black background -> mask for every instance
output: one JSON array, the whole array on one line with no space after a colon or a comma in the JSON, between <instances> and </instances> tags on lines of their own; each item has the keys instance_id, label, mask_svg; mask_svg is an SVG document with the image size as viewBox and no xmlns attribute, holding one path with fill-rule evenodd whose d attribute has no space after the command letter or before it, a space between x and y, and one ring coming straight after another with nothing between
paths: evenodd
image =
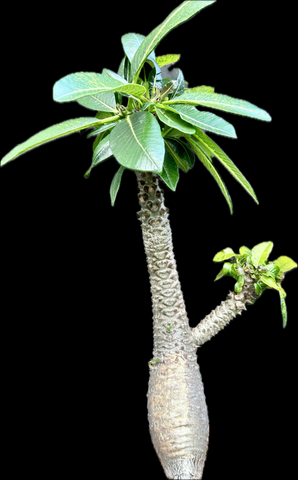
<instances>
[{"instance_id":1,"label":"black background","mask_svg":"<svg viewBox=\"0 0 298 480\"><path fill-rule=\"evenodd\" d=\"M150 290L140 226L136 218L138 208L136 179L133 172L125 170L115 206L110 206L109 187L118 164L114 158L95 168L87 181L83 176L92 161L92 141L77 133L32 150L1 169L1 291L3 328L5 417L8 422L6 441L11 471L20 469L33 475L58 472L97 479L107 467L109 477L129 474L131 478L165 478L149 436L147 417L148 362L152 352L152 324ZM191 88L202 84L214 86L216 92L247 100L271 113L272 123L213 110L235 126L238 140L211 135L234 162L254 188L260 204L256 203L218 161L217 166L233 200L234 212L232 216L218 186L200 162L187 175L181 171L176 193L164 186L166 204L169 208L175 254L190 323L192 327L224 299L234 284L231 278L213 282L222 265L211 262L215 253L228 246L236 250L242 245L250 247L267 239L274 242L271 260L285 254L297 261L295 222L297 206L296 183L292 161L290 107L286 100L292 80L284 80L281 73L286 70L289 37L280 34L281 12L260 1L255 8L248 2L217 2L167 35L156 49L156 55L179 53L181 58L178 64ZM198 357L204 384L210 420L210 442L203 480L213 479L219 474L230 479L287 476L293 466L290 436L297 428L294 387L296 372L295 335L296 331L295 288L298 273L294 270L286 275L283 285L287 293L288 325L283 330L278 293L270 290L241 316L200 349ZM59 104L51 99L54 82L68 74L80 71L101 72L104 67L116 71L123 56L120 37L129 31L148 35L180 2L158 4L127 2L118 11L115 3L82 5L76 10L71 4L13 12L9 32L3 39L2 112L1 158L17 144L51 125L76 117L93 116L93 112L73 102Z\"/></svg>"}]
</instances>

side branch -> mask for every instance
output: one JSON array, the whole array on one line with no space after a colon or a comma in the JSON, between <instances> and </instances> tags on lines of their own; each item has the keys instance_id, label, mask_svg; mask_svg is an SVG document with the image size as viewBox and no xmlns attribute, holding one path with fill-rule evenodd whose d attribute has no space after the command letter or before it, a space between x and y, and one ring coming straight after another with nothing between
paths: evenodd
<instances>
[{"instance_id":1,"label":"side branch","mask_svg":"<svg viewBox=\"0 0 298 480\"><path fill-rule=\"evenodd\" d=\"M196 346L199 347L209 340L229 323L237 315L241 315L242 311L246 309L245 303L252 303L251 301L255 292L253 285L253 281L248 274L245 273L245 282L241 293L236 293L233 291L229 293L226 300L222 302L219 306L203 319L196 327L191 329L191 332Z\"/></svg>"}]
</instances>

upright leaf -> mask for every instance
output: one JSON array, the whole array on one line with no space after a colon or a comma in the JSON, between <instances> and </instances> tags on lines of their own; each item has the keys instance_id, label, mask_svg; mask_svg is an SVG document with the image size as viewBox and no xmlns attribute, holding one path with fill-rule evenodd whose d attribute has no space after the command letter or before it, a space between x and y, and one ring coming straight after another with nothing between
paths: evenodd
<instances>
[{"instance_id":1,"label":"upright leaf","mask_svg":"<svg viewBox=\"0 0 298 480\"><path fill-rule=\"evenodd\" d=\"M176 81L176 85L174 91L170 93L170 95L169 99L172 99L178 97L176 96L180 96L179 98L181 97L184 91L185 85L184 77L182 72L181 69L178 69L178 75Z\"/></svg>"},{"instance_id":2,"label":"upright leaf","mask_svg":"<svg viewBox=\"0 0 298 480\"><path fill-rule=\"evenodd\" d=\"M252 251L251 252L251 256L252 262L254 266L262 265L268 257L271 252L273 247L273 243L269 241L267 242L263 242L253 247Z\"/></svg>"},{"instance_id":3,"label":"upright leaf","mask_svg":"<svg viewBox=\"0 0 298 480\"><path fill-rule=\"evenodd\" d=\"M175 114L170 111L162 110L158 108L158 104L157 103L155 110L156 113L160 121L169 126L175 128L180 131L188 134L192 134L196 132L195 128L194 127L180 118L179 114Z\"/></svg>"},{"instance_id":4,"label":"upright leaf","mask_svg":"<svg viewBox=\"0 0 298 480\"><path fill-rule=\"evenodd\" d=\"M230 209L230 212L232 215L233 211L232 201L228 191L223 181L217 171L213 165L211 160L205 152L201 147L199 143L195 141L194 137L187 137L187 140L193 150L198 157L214 178L219 186L227 202Z\"/></svg>"},{"instance_id":5,"label":"upright leaf","mask_svg":"<svg viewBox=\"0 0 298 480\"><path fill-rule=\"evenodd\" d=\"M241 248L240 246L239 253L243 255L243 254L247 254L249 255L251 254L251 250L246 247L247 246L242 246Z\"/></svg>"},{"instance_id":6,"label":"upright leaf","mask_svg":"<svg viewBox=\"0 0 298 480\"><path fill-rule=\"evenodd\" d=\"M136 82L139 73L146 59L151 52L159 43L166 34L174 28L183 23L198 13L203 8L215 2L211 0L212 1L185 1L180 5L157 27L146 37L134 55L131 65L131 72L133 77L133 81Z\"/></svg>"},{"instance_id":7,"label":"upright leaf","mask_svg":"<svg viewBox=\"0 0 298 480\"><path fill-rule=\"evenodd\" d=\"M181 55L169 54L167 55L165 55L156 57L156 61L160 67L161 67L175 63L179 60Z\"/></svg>"},{"instance_id":8,"label":"upright leaf","mask_svg":"<svg viewBox=\"0 0 298 480\"><path fill-rule=\"evenodd\" d=\"M290 258L286 256L280 256L276 261L275 259L274 264L278 266L280 268L281 272L286 272L292 269L297 267L297 263L296 263Z\"/></svg>"},{"instance_id":9,"label":"upright leaf","mask_svg":"<svg viewBox=\"0 0 298 480\"><path fill-rule=\"evenodd\" d=\"M112 206L114 206L116 197L119 189L123 172L125 169L125 167L121 166L120 167L114 176L110 187L110 194L111 202Z\"/></svg>"},{"instance_id":10,"label":"upright leaf","mask_svg":"<svg viewBox=\"0 0 298 480\"><path fill-rule=\"evenodd\" d=\"M175 191L179 178L179 172L177 163L175 161L168 151L166 149L164 159L163 168L162 172L159 174L162 179L171 190Z\"/></svg>"},{"instance_id":11,"label":"upright leaf","mask_svg":"<svg viewBox=\"0 0 298 480\"><path fill-rule=\"evenodd\" d=\"M162 171L165 152L164 141L161 135L160 127L156 119L151 113L145 111L132 114L115 126L110 135L110 144L113 154L121 165L133 170L142 171L149 171L159 173Z\"/></svg>"},{"instance_id":12,"label":"upright leaf","mask_svg":"<svg viewBox=\"0 0 298 480\"><path fill-rule=\"evenodd\" d=\"M217 109L233 113L266 121L271 121L270 115L264 110L246 101L240 99L236 99L222 94L202 92L194 92L192 88L192 92L188 91L176 99L174 98L167 101L166 104L183 103L193 105L201 105L205 107Z\"/></svg>"},{"instance_id":13,"label":"upright leaf","mask_svg":"<svg viewBox=\"0 0 298 480\"><path fill-rule=\"evenodd\" d=\"M209 112L201 112L197 110L194 106L188 105L176 104L171 106L171 108L179 113L182 119L202 129L213 132L219 135L227 136L233 138L237 138L234 127L229 123L220 117ZM165 101L164 104L165 107Z\"/></svg>"},{"instance_id":14,"label":"upright leaf","mask_svg":"<svg viewBox=\"0 0 298 480\"><path fill-rule=\"evenodd\" d=\"M123 83L112 77L107 75L90 72L77 72L79 73L70 74L57 81L54 85L53 94L54 100L59 102L72 101L89 95L93 95L109 91L127 93L133 95L140 96L144 94L146 90L143 86L135 84Z\"/></svg>"},{"instance_id":15,"label":"upright leaf","mask_svg":"<svg viewBox=\"0 0 298 480\"><path fill-rule=\"evenodd\" d=\"M253 198L256 202L258 204L257 198L251 186L236 166L231 160L221 149L214 141L199 129L197 129L197 133L193 136L198 139L211 150L216 157L227 169L231 174Z\"/></svg>"},{"instance_id":16,"label":"upright leaf","mask_svg":"<svg viewBox=\"0 0 298 480\"><path fill-rule=\"evenodd\" d=\"M219 252L214 256L213 261L217 262L221 262L234 256L235 254L231 248L229 247L227 247Z\"/></svg>"},{"instance_id":17,"label":"upright leaf","mask_svg":"<svg viewBox=\"0 0 298 480\"><path fill-rule=\"evenodd\" d=\"M43 144L69 134L94 126L98 126L104 122L95 118L89 117L81 117L83 118L72 119L52 126L45 129L34 135L24 142L20 144L15 147L1 159L1 166L3 166L10 161L29 150L30 150Z\"/></svg>"}]
</instances>

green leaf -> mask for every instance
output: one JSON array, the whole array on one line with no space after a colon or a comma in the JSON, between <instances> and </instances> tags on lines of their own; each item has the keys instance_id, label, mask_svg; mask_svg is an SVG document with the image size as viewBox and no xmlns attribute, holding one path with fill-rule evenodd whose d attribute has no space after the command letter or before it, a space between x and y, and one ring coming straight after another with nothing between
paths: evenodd
<instances>
[{"instance_id":1,"label":"green leaf","mask_svg":"<svg viewBox=\"0 0 298 480\"><path fill-rule=\"evenodd\" d=\"M119 189L123 172L125 169L125 167L121 166L120 167L114 176L110 187L110 194L111 202L112 206L114 206L116 197Z\"/></svg>"},{"instance_id":2,"label":"green leaf","mask_svg":"<svg viewBox=\"0 0 298 480\"><path fill-rule=\"evenodd\" d=\"M179 25L183 23L195 15L196 15L200 10L215 2L214 1L185 1L180 5L158 26L146 37L134 55L131 65L131 73L133 77L133 81L136 82L140 71L149 54L151 53L167 33Z\"/></svg>"},{"instance_id":3,"label":"green leaf","mask_svg":"<svg viewBox=\"0 0 298 480\"><path fill-rule=\"evenodd\" d=\"M286 294L283 288L271 277L264 274L260 276L260 280L265 284L270 287L270 288L275 289L284 294L285 297L286 295Z\"/></svg>"},{"instance_id":4,"label":"green leaf","mask_svg":"<svg viewBox=\"0 0 298 480\"><path fill-rule=\"evenodd\" d=\"M93 143L93 152L94 152L97 146L103 138L104 138L111 132L107 131L103 131L105 132L102 132L98 135Z\"/></svg>"},{"instance_id":5,"label":"green leaf","mask_svg":"<svg viewBox=\"0 0 298 480\"><path fill-rule=\"evenodd\" d=\"M115 95L111 92L106 92L100 94L83 97L78 99L77 102L83 106L92 110L109 112L118 113L116 109Z\"/></svg>"},{"instance_id":6,"label":"green leaf","mask_svg":"<svg viewBox=\"0 0 298 480\"><path fill-rule=\"evenodd\" d=\"M111 123L105 124L94 130L87 135L86 138L90 138L90 137L98 135L100 133L105 131L106 130L112 129L118 122L115 122Z\"/></svg>"},{"instance_id":7,"label":"green leaf","mask_svg":"<svg viewBox=\"0 0 298 480\"><path fill-rule=\"evenodd\" d=\"M173 158L168 151L165 151L165 155L164 159L163 168L162 172L159 174L162 179L165 183L171 190L175 191L179 178L179 172L177 164Z\"/></svg>"},{"instance_id":8,"label":"green leaf","mask_svg":"<svg viewBox=\"0 0 298 480\"><path fill-rule=\"evenodd\" d=\"M285 298L282 292L280 291L279 291L281 307L282 316L283 320L283 328L285 328L287 323L287 310L285 300Z\"/></svg>"},{"instance_id":9,"label":"green leaf","mask_svg":"<svg viewBox=\"0 0 298 480\"><path fill-rule=\"evenodd\" d=\"M113 154L121 165L134 170L155 172L159 174L162 171L165 151L164 143L159 125L153 114L146 112L138 112L126 117L127 118L114 127L110 135L110 144Z\"/></svg>"},{"instance_id":10,"label":"green leaf","mask_svg":"<svg viewBox=\"0 0 298 480\"><path fill-rule=\"evenodd\" d=\"M130 62L132 62L134 56L136 52L145 39L146 37L143 35L135 33L127 33L121 37L121 40L124 51ZM155 59L155 53L153 58Z\"/></svg>"},{"instance_id":11,"label":"green leaf","mask_svg":"<svg viewBox=\"0 0 298 480\"><path fill-rule=\"evenodd\" d=\"M170 81L165 83L164 81L162 82L163 86L163 87L160 93L160 99L162 99L166 97L175 89L176 85L176 80L170 80Z\"/></svg>"},{"instance_id":12,"label":"green leaf","mask_svg":"<svg viewBox=\"0 0 298 480\"><path fill-rule=\"evenodd\" d=\"M270 242L263 242L253 247L252 251L251 252L251 256L252 262L254 266L262 265L268 257L273 247L273 243L269 241Z\"/></svg>"},{"instance_id":13,"label":"green leaf","mask_svg":"<svg viewBox=\"0 0 298 480\"><path fill-rule=\"evenodd\" d=\"M167 55L165 55L156 57L156 61L160 67L162 67L166 65L174 64L175 63L179 60L181 55L169 54Z\"/></svg>"},{"instance_id":14,"label":"green leaf","mask_svg":"<svg viewBox=\"0 0 298 480\"><path fill-rule=\"evenodd\" d=\"M164 138L165 146L166 150L168 151L175 161L178 166L179 167L185 172L187 172L189 167L188 166L187 152L185 150L182 145L177 142L177 141L173 139L169 139L165 140Z\"/></svg>"},{"instance_id":15,"label":"green leaf","mask_svg":"<svg viewBox=\"0 0 298 480\"><path fill-rule=\"evenodd\" d=\"M141 108L142 112L143 111L147 110L150 106L155 106L155 102L146 102Z\"/></svg>"},{"instance_id":16,"label":"green leaf","mask_svg":"<svg viewBox=\"0 0 298 480\"><path fill-rule=\"evenodd\" d=\"M180 96L179 98L181 97L184 91L185 85L184 77L182 72L181 69L178 69L178 73L179 71L176 81L176 85L174 91L172 92L171 93L169 98L172 99L178 96Z\"/></svg>"},{"instance_id":17,"label":"green leaf","mask_svg":"<svg viewBox=\"0 0 298 480\"><path fill-rule=\"evenodd\" d=\"M99 111L95 116L97 119L102 120L110 120L108 119L114 115L112 113Z\"/></svg>"},{"instance_id":18,"label":"green leaf","mask_svg":"<svg viewBox=\"0 0 298 480\"><path fill-rule=\"evenodd\" d=\"M274 264L278 266L280 268L281 272L286 272L292 269L297 267L297 263L296 263L290 258L286 256L280 256L276 261L275 259Z\"/></svg>"},{"instance_id":19,"label":"green leaf","mask_svg":"<svg viewBox=\"0 0 298 480\"><path fill-rule=\"evenodd\" d=\"M162 131L162 136L165 138L177 138L184 137L185 134L179 130L173 128L168 126L169 125L165 125Z\"/></svg>"},{"instance_id":20,"label":"green leaf","mask_svg":"<svg viewBox=\"0 0 298 480\"><path fill-rule=\"evenodd\" d=\"M175 139L176 142L181 145L184 150L185 150L185 154L183 157L185 162L188 166L189 168L193 168L195 160L195 156L193 151L187 143L183 141L179 138L180 139Z\"/></svg>"},{"instance_id":21,"label":"green leaf","mask_svg":"<svg viewBox=\"0 0 298 480\"><path fill-rule=\"evenodd\" d=\"M222 268L216 277L214 281L216 281L224 276L225 276L224 269Z\"/></svg>"},{"instance_id":22,"label":"green leaf","mask_svg":"<svg viewBox=\"0 0 298 480\"><path fill-rule=\"evenodd\" d=\"M104 122L92 117L83 117L81 118L71 119L61 123L52 126L45 129L34 135L24 142L20 144L15 147L1 159L1 166L3 166L10 161L14 159L25 152L45 143L78 131L95 126L99 125Z\"/></svg>"},{"instance_id":23,"label":"green leaf","mask_svg":"<svg viewBox=\"0 0 298 480\"><path fill-rule=\"evenodd\" d=\"M85 96L93 95L109 91L127 93L133 95L140 96L145 93L145 88L141 85L125 83L125 84L116 79L104 74L100 74L92 72L79 72L67 75L54 84L53 95L54 100L58 102L72 101Z\"/></svg>"},{"instance_id":24,"label":"green leaf","mask_svg":"<svg viewBox=\"0 0 298 480\"><path fill-rule=\"evenodd\" d=\"M217 171L213 165L212 161L201 147L199 143L195 141L194 137L187 137L187 140L193 150L198 157L214 178L218 184L227 202L230 210L231 215L233 212L232 200L225 185Z\"/></svg>"},{"instance_id":25,"label":"green leaf","mask_svg":"<svg viewBox=\"0 0 298 480\"><path fill-rule=\"evenodd\" d=\"M162 75L160 69L156 63L157 67L158 68L153 67L148 76L148 81L150 90L153 91L153 88L158 88L160 91L162 88Z\"/></svg>"},{"instance_id":26,"label":"green leaf","mask_svg":"<svg viewBox=\"0 0 298 480\"><path fill-rule=\"evenodd\" d=\"M251 250L246 247L247 246L242 246L242 248L241 246L239 250L240 254L244 255L242 254L251 254Z\"/></svg>"},{"instance_id":27,"label":"green leaf","mask_svg":"<svg viewBox=\"0 0 298 480\"><path fill-rule=\"evenodd\" d=\"M273 276L274 278L279 274L280 270L280 268L276 265L274 263L270 263L265 266L266 270L265 269L266 274L270 272Z\"/></svg>"},{"instance_id":28,"label":"green leaf","mask_svg":"<svg viewBox=\"0 0 298 480\"><path fill-rule=\"evenodd\" d=\"M230 247L227 247L219 252L214 256L213 261L218 262L220 262L232 257L236 255ZM226 265L225 263L224 267Z\"/></svg>"},{"instance_id":29,"label":"green leaf","mask_svg":"<svg viewBox=\"0 0 298 480\"><path fill-rule=\"evenodd\" d=\"M221 149L218 145L199 129L197 129L197 133L193 136L198 139L211 150L216 157L227 169L233 176L242 186L253 198L257 204L259 203L255 194L250 184L249 183L231 160Z\"/></svg>"},{"instance_id":30,"label":"green leaf","mask_svg":"<svg viewBox=\"0 0 298 480\"><path fill-rule=\"evenodd\" d=\"M220 117L209 112L201 112L197 110L194 106L188 105L180 105L176 104L170 108L179 113L182 119L196 126L205 130L213 132L219 135L227 136L233 138L237 138L233 125L230 124ZM162 104L165 106L165 102ZM178 97L178 99L182 97Z\"/></svg>"},{"instance_id":31,"label":"green leaf","mask_svg":"<svg viewBox=\"0 0 298 480\"><path fill-rule=\"evenodd\" d=\"M242 290L242 288L244 284L244 275L240 275L237 280L236 284L234 286L234 290L236 293L240 293Z\"/></svg>"},{"instance_id":32,"label":"green leaf","mask_svg":"<svg viewBox=\"0 0 298 480\"><path fill-rule=\"evenodd\" d=\"M163 111L160 109L158 104L156 104L156 106L155 111L160 121L169 126L173 128L175 128L182 132L189 134L192 134L196 132L196 129L194 128L188 123L181 119L182 118L178 115L180 114L175 114L170 111L165 110Z\"/></svg>"},{"instance_id":33,"label":"green leaf","mask_svg":"<svg viewBox=\"0 0 298 480\"><path fill-rule=\"evenodd\" d=\"M113 154L109 144L110 134L106 136L99 142L94 150L91 165L87 172L84 175L84 177L87 178L89 177L92 169L100 163L105 160L111 157Z\"/></svg>"},{"instance_id":34,"label":"green leaf","mask_svg":"<svg viewBox=\"0 0 298 480\"><path fill-rule=\"evenodd\" d=\"M185 89L185 93L208 93L212 94L214 91L214 87L207 86L203 85L204 86L200 86L192 88L187 88Z\"/></svg>"},{"instance_id":35,"label":"green leaf","mask_svg":"<svg viewBox=\"0 0 298 480\"><path fill-rule=\"evenodd\" d=\"M193 105L200 105L207 107L221 110L266 121L271 121L270 115L264 110L246 101L229 97L230 96L215 93L197 92L186 92L178 98L169 100L166 102L167 104L182 103Z\"/></svg>"},{"instance_id":36,"label":"green leaf","mask_svg":"<svg viewBox=\"0 0 298 480\"><path fill-rule=\"evenodd\" d=\"M123 84L127 84L128 83L126 79L122 76L108 69L104 68L102 71L102 75L104 75L108 77L113 78L117 80L121 83Z\"/></svg>"}]
</instances>

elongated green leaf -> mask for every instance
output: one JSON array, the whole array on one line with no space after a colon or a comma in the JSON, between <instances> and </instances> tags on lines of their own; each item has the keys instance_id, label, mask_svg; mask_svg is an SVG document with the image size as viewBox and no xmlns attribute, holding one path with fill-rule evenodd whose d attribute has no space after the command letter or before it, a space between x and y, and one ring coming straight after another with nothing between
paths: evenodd
<instances>
[{"instance_id":1,"label":"elongated green leaf","mask_svg":"<svg viewBox=\"0 0 298 480\"><path fill-rule=\"evenodd\" d=\"M153 114L145 111L132 114L115 126L110 135L110 144L113 154L121 165L133 170L142 171L149 171L159 173L162 171L165 151L164 143L159 125Z\"/></svg>"},{"instance_id":2,"label":"elongated green leaf","mask_svg":"<svg viewBox=\"0 0 298 480\"><path fill-rule=\"evenodd\" d=\"M177 129L182 132L189 134L192 134L196 132L196 129L192 127L193 126L181 119L182 118L178 115L180 114L175 114L170 111L162 110L158 108L158 104L157 103L155 110L156 113L160 121L169 126Z\"/></svg>"},{"instance_id":3,"label":"elongated green leaf","mask_svg":"<svg viewBox=\"0 0 298 480\"><path fill-rule=\"evenodd\" d=\"M122 60L119 66L118 71L117 73L126 80L129 81L130 75L130 63L126 55L125 56ZM117 103L122 104L122 100L123 96L118 91L117 93L116 91Z\"/></svg>"},{"instance_id":4,"label":"elongated green leaf","mask_svg":"<svg viewBox=\"0 0 298 480\"><path fill-rule=\"evenodd\" d=\"M136 52L145 39L146 37L143 35L135 33L127 33L121 37L121 41L123 46L123 48L130 62L132 62L134 56ZM156 59L155 53L152 51L149 55L149 59L154 60Z\"/></svg>"},{"instance_id":5,"label":"elongated green leaf","mask_svg":"<svg viewBox=\"0 0 298 480\"><path fill-rule=\"evenodd\" d=\"M202 149L199 143L195 141L194 137L187 137L187 140L193 150L198 157L206 168L207 168L218 184L227 202L230 209L230 212L232 215L233 211L232 201L228 191L225 185L217 171L213 165L211 160Z\"/></svg>"},{"instance_id":6,"label":"elongated green leaf","mask_svg":"<svg viewBox=\"0 0 298 480\"><path fill-rule=\"evenodd\" d=\"M211 0L212 1L185 1L180 5L157 27L146 37L134 55L131 65L131 72L133 77L133 81L136 82L139 73L148 56L155 48L167 33L179 25L183 23L195 15L202 9L215 2Z\"/></svg>"},{"instance_id":7,"label":"elongated green leaf","mask_svg":"<svg viewBox=\"0 0 298 480\"><path fill-rule=\"evenodd\" d=\"M169 99L172 99L178 97L176 96L180 96L179 98L181 97L184 91L185 85L184 77L182 72L181 69L178 69L178 75L176 81L176 85L174 91L170 93Z\"/></svg>"},{"instance_id":8,"label":"elongated green leaf","mask_svg":"<svg viewBox=\"0 0 298 480\"><path fill-rule=\"evenodd\" d=\"M185 155L183 156L184 160L188 166L189 168L193 168L195 160L195 156L193 151L187 143L181 140L181 138L176 138L175 141L179 144L181 145L185 152Z\"/></svg>"},{"instance_id":9,"label":"elongated green leaf","mask_svg":"<svg viewBox=\"0 0 298 480\"><path fill-rule=\"evenodd\" d=\"M147 110L150 106L155 106L155 102L146 102L141 108L142 112L143 111Z\"/></svg>"},{"instance_id":10,"label":"elongated green leaf","mask_svg":"<svg viewBox=\"0 0 298 480\"><path fill-rule=\"evenodd\" d=\"M41 145L50 141L87 128L94 126L98 126L105 122L92 117L81 117L83 118L71 119L66 121L52 126L45 129L34 135L24 142L18 145L14 148L2 158L1 162L1 166L3 166L8 162L14 159L25 152Z\"/></svg>"},{"instance_id":11,"label":"elongated green leaf","mask_svg":"<svg viewBox=\"0 0 298 480\"><path fill-rule=\"evenodd\" d=\"M156 61L160 67L161 67L175 63L179 60L181 55L169 54L167 55L165 55L156 57Z\"/></svg>"},{"instance_id":12,"label":"elongated green leaf","mask_svg":"<svg viewBox=\"0 0 298 480\"><path fill-rule=\"evenodd\" d=\"M187 92L176 99L174 98L166 102L167 104L182 103L193 105L200 105L207 107L221 110L266 121L271 121L270 115L264 110L246 101L229 97L230 96L215 93L197 92Z\"/></svg>"},{"instance_id":13,"label":"elongated green leaf","mask_svg":"<svg viewBox=\"0 0 298 480\"><path fill-rule=\"evenodd\" d=\"M184 137L185 134L182 132L167 125L165 125L162 131L162 136L165 138L177 138Z\"/></svg>"},{"instance_id":14,"label":"elongated green leaf","mask_svg":"<svg viewBox=\"0 0 298 480\"><path fill-rule=\"evenodd\" d=\"M153 88L158 88L160 91L162 88L162 75L160 69L160 68L156 63L155 65L157 65L157 68L153 67L150 73L149 72L148 80L150 91L154 92L153 91ZM152 62L151 62L153 66L155 64Z\"/></svg>"},{"instance_id":15,"label":"elongated green leaf","mask_svg":"<svg viewBox=\"0 0 298 480\"><path fill-rule=\"evenodd\" d=\"M103 132L102 132L98 135L93 143L93 152L94 152L97 146L102 140L104 138L108 135L109 135L110 132L109 131L105 131Z\"/></svg>"},{"instance_id":16,"label":"elongated green leaf","mask_svg":"<svg viewBox=\"0 0 298 480\"><path fill-rule=\"evenodd\" d=\"M272 277L265 275L261 275L260 278L261 281L268 286L273 289L275 289L282 293L283 293L284 296L286 296L286 293L284 289L278 284L275 281Z\"/></svg>"},{"instance_id":17,"label":"elongated green leaf","mask_svg":"<svg viewBox=\"0 0 298 480\"><path fill-rule=\"evenodd\" d=\"M220 262L235 256L235 254L231 248L229 247L227 247L219 252L214 256L213 261L218 262ZM225 263L224 267L226 265Z\"/></svg>"},{"instance_id":18,"label":"elongated green leaf","mask_svg":"<svg viewBox=\"0 0 298 480\"><path fill-rule=\"evenodd\" d=\"M125 169L125 167L121 166L120 167L114 176L110 187L110 194L111 202L112 206L114 206L116 197L120 186L122 175Z\"/></svg>"},{"instance_id":19,"label":"elongated green leaf","mask_svg":"<svg viewBox=\"0 0 298 480\"><path fill-rule=\"evenodd\" d=\"M251 254L251 256L252 262L254 266L262 265L269 255L272 250L273 246L273 242L267 241L269 242L263 242L253 247Z\"/></svg>"},{"instance_id":20,"label":"elongated green leaf","mask_svg":"<svg viewBox=\"0 0 298 480\"><path fill-rule=\"evenodd\" d=\"M117 80L121 83L123 84L127 84L128 83L126 79L122 76L117 73L114 72L108 69L104 68L102 71L102 75L109 76L107 77L113 78Z\"/></svg>"},{"instance_id":21,"label":"elongated green leaf","mask_svg":"<svg viewBox=\"0 0 298 480\"><path fill-rule=\"evenodd\" d=\"M285 328L287 323L287 308L286 306L284 294L280 291L279 292L280 300L282 316L283 320L283 328Z\"/></svg>"},{"instance_id":22,"label":"elongated green leaf","mask_svg":"<svg viewBox=\"0 0 298 480\"><path fill-rule=\"evenodd\" d=\"M237 138L234 127L229 123L220 117L209 112L201 112L197 110L194 106L188 105L184 105L176 104L171 107L179 113L182 119L202 129L213 132L219 135L227 136L233 138Z\"/></svg>"},{"instance_id":23,"label":"elongated green leaf","mask_svg":"<svg viewBox=\"0 0 298 480\"><path fill-rule=\"evenodd\" d=\"M160 93L160 98L161 100L166 97L172 92L175 90L177 84L176 80L170 80L169 82L165 83L163 79L162 85L163 83L163 87Z\"/></svg>"},{"instance_id":24,"label":"elongated green leaf","mask_svg":"<svg viewBox=\"0 0 298 480\"><path fill-rule=\"evenodd\" d=\"M92 162L90 167L86 173L84 175L85 179L89 177L92 169L100 163L105 160L111 157L113 154L109 144L110 134L110 133L102 139L97 145L93 153Z\"/></svg>"},{"instance_id":25,"label":"elongated green leaf","mask_svg":"<svg viewBox=\"0 0 298 480\"><path fill-rule=\"evenodd\" d=\"M290 258L286 256L280 256L276 261L275 259L274 264L278 266L282 272L286 272L292 269L297 267L297 263L296 263Z\"/></svg>"},{"instance_id":26,"label":"elongated green leaf","mask_svg":"<svg viewBox=\"0 0 298 480\"><path fill-rule=\"evenodd\" d=\"M214 87L212 87L203 85L201 86L190 88L186 88L185 90L185 94L188 93L199 93L197 92L204 93L210 93L210 94L214 93Z\"/></svg>"},{"instance_id":27,"label":"elongated green leaf","mask_svg":"<svg viewBox=\"0 0 298 480\"><path fill-rule=\"evenodd\" d=\"M75 100L85 96L97 94L110 91L126 93L133 95L140 96L145 93L145 88L141 85L125 83L125 84L110 76L91 72L77 72L79 73L69 74L61 79L54 84L53 95L54 100L58 102L63 102Z\"/></svg>"},{"instance_id":28,"label":"elongated green leaf","mask_svg":"<svg viewBox=\"0 0 298 480\"><path fill-rule=\"evenodd\" d=\"M204 143L196 136L195 139L198 143L200 147L205 153L209 158L212 163L212 158L214 157L214 153L212 151L207 145L208 144Z\"/></svg>"},{"instance_id":29,"label":"elongated green leaf","mask_svg":"<svg viewBox=\"0 0 298 480\"><path fill-rule=\"evenodd\" d=\"M251 250L246 247L247 246L241 246L239 250L240 254L244 255L245 254L251 254Z\"/></svg>"},{"instance_id":30,"label":"elongated green leaf","mask_svg":"<svg viewBox=\"0 0 298 480\"><path fill-rule=\"evenodd\" d=\"M253 198L257 204L259 203L252 187L229 157L223 152L219 146L204 133L199 129L197 129L197 133L194 136L197 138L211 150L216 157L227 169L231 174Z\"/></svg>"},{"instance_id":31,"label":"elongated green leaf","mask_svg":"<svg viewBox=\"0 0 298 480\"><path fill-rule=\"evenodd\" d=\"M187 172L189 167L188 166L188 162L187 155L184 148L177 141L173 139L166 139L165 142L165 147L177 164L183 171Z\"/></svg>"},{"instance_id":32,"label":"elongated green leaf","mask_svg":"<svg viewBox=\"0 0 298 480\"><path fill-rule=\"evenodd\" d=\"M216 277L214 281L216 281L224 276L225 276L224 269L222 268Z\"/></svg>"},{"instance_id":33,"label":"elongated green leaf","mask_svg":"<svg viewBox=\"0 0 298 480\"><path fill-rule=\"evenodd\" d=\"M91 132L85 137L87 138L91 138L89 137L95 136L104 131L112 129L118 122L114 122L110 123L102 125L98 128L97 128Z\"/></svg>"},{"instance_id":34,"label":"elongated green leaf","mask_svg":"<svg viewBox=\"0 0 298 480\"><path fill-rule=\"evenodd\" d=\"M179 172L177 164L173 158L167 150L166 149L164 159L163 168L162 172L159 174L162 179L165 183L171 190L175 191L179 178Z\"/></svg>"},{"instance_id":35,"label":"elongated green leaf","mask_svg":"<svg viewBox=\"0 0 298 480\"><path fill-rule=\"evenodd\" d=\"M83 97L78 99L77 102L83 106L92 110L108 112L117 113L116 106L115 97L114 93L110 92L106 92L100 94Z\"/></svg>"}]
</instances>

